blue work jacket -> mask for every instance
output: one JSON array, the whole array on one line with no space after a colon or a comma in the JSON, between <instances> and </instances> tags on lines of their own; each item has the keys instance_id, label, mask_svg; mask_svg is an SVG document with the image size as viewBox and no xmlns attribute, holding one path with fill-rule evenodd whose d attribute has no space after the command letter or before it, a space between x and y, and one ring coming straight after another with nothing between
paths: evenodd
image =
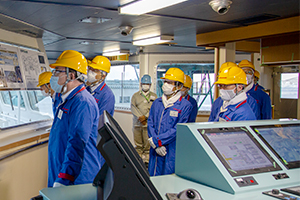
<instances>
[{"instance_id":1,"label":"blue work jacket","mask_svg":"<svg viewBox=\"0 0 300 200\"><path fill-rule=\"evenodd\" d=\"M220 111L221 106L223 105L223 101L221 97L218 97L214 102L212 106L210 116L208 121L215 121L213 120L217 117L216 116ZM247 95L247 102L251 108L257 120L260 114L258 107L258 105L256 101L253 97L248 94Z\"/></svg>"},{"instance_id":2,"label":"blue work jacket","mask_svg":"<svg viewBox=\"0 0 300 200\"><path fill-rule=\"evenodd\" d=\"M107 86L105 82L104 81L91 93L95 99L99 109L99 115L102 115L104 111L105 109L112 117L114 113L115 99L114 95L111 89ZM88 88L87 88L88 90L90 89Z\"/></svg>"},{"instance_id":3,"label":"blue work jacket","mask_svg":"<svg viewBox=\"0 0 300 200\"><path fill-rule=\"evenodd\" d=\"M91 183L101 167L100 162L101 153L96 149L98 131L97 131L99 116L99 112L95 100L85 88L83 84L74 89L62 103L58 106L50 133L49 137L48 152L48 187L52 187L55 181L65 185L82 184Z\"/></svg>"},{"instance_id":4,"label":"blue work jacket","mask_svg":"<svg viewBox=\"0 0 300 200\"><path fill-rule=\"evenodd\" d=\"M153 103L150 110L149 114L148 123L148 135L150 139L152 137L154 143L156 147L165 146L167 153L164 157L157 154L155 150L151 146L149 156L150 154L148 169L150 176L155 176L160 175L171 174L175 172L175 159L176 137L176 133L177 123L187 123L192 109L191 103L184 98L180 97L173 105L166 108L164 106L161 98L156 99Z\"/></svg>"},{"instance_id":5,"label":"blue work jacket","mask_svg":"<svg viewBox=\"0 0 300 200\"><path fill-rule=\"evenodd\" d=\"M260 89L259 89L258 85L253 85L253 86L247 93L251 95L257 102L258 103L259 117L258 119L271 119L272 117L272 113L271 100L268 94L262 90Z\"/></svg>"},{"instance_id":6,"label":"blue work jacket","mask_svg":"<svg viewBox=\"0 0 300 200\"><path fill-rule=\"evenodd\" d=\"M192 104L192 109L188 122L195 122L196 120L197 115L198 111L198 107L197 102L194 98L189 95L186 95L185 98L186 99Z\"/></svg>"},{"instance_id":7,"label":"blue work jacket","mask_svg":"<svg viewBox=\"0 0 300 200\"><path fill-rule=\"evenodd\" d=\"M257 84L254 85L258 87L258 89L265 90L265 88L257 83Z\"/></svg>"},{"instance_id":8,"label":"blue work jacket","mask_svg":"<svg viewBox=\"0 0 300 200\"><path fill-rule=\"evenodd\" d=\"M219 111L215 114L210 116L209 121L213 121L217 122L222 121L237 121L252 120L256 120L255 114L253 112L251 108L247 102L247 100L245 100L243 101L238 103L234 105L230 105L225 108L228 109L224 112L222 112L220 111L220 107L217 109L215 109ZM217 103L218 103L218 101L214 101Z\"/></svg>"}]
</instances>

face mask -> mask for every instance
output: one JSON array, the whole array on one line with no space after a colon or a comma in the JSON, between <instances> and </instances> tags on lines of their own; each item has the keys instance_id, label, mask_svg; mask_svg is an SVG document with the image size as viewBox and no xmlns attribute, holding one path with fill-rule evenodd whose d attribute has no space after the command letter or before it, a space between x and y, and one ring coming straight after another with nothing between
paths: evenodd
<instances>
[{"instance_id":1,"label":"face mask","mask_svg":"<svg viewBox=\"0 0 300 200\"><path fill-rule=\"evenodd\" d=\"M247 83L248 85L252 83L253 79L253 75L247 74L246 73L247 79Z\"/></svg>"},{"instance_id":2,"label":"face mask","mask_svg":"<svg viewBox=\"0 0 300 200\"><path fill-rule=\"evenodd\" d=\"M149 91L150 87L150 85L148 85L142 84L142 90L145 92Z\"/></svg>"},{"instance_id":3,"label":"face mask","mask_svg":"<svg viewBox=\"0 0 300 200\"><path fill-rule=\"evenodd\" d=\"M236 93L234 92L235 88L231 90L227 90L221 89L219 90L220 94L220 98L221 97L223 101L228 101L232 99L236 96Z\"/></svg>"},{"instance_id":4,"label":"face mask","mask_svg":"<svg viewBox=\"0 0 300 200\"><path fill-rule=\"evenodd\" d=\"M89 70L87 76L87 80L89 83L93 83L99 80L96 79L96 77L97 73L93 72L94 71Z\"/></svg>"},{"instance_id":5,"label":"face mask","mask_svg":"<svg viewBox=\"0 0 300 200\"><path fill-rule=\"evenodd\" d=\"M47 94L44 90L41 90L42 95L46 97L50 96L50 95L49 91Z\"/></svg>"},{"instance_id":6,"label":"face mask","mask_svg":"<svg viewBox=\"0 0 300 200\"><path fill-rule=\"evenodd\" d=\"M57 93L61 93L62 91L63 85L59 85L58 83L59 77L53 76L52 76L50 80L50 85L53 90Z\"/></svg>"},{"instance_id":7,"label":"face mask","mask_svg":"<svg viewBox=\"0 0 300 200\"><path fill-rule=\"evenodd\" d=\"M167 83L164 83L162 87L163 93L166 95L170 95L174 93L173 89L175 86L171 84Z\"/></svg>"}]
</instances>

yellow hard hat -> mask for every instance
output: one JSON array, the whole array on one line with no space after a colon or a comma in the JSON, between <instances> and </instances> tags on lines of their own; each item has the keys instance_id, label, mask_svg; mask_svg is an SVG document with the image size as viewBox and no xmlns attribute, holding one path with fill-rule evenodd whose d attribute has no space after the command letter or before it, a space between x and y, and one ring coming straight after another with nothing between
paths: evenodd
<instances>
[{"instance_id":1,"label":"yellow hard hat","mask_svg":"<svg viewBox=\"0 0 300 200\"><path fill-rule=\"evenodd\" d=\"M110 72L110 70L111 64L109 59L103 56L96 56L93 60L88 62L88 66L92 67L92 68L104 71L108 73Z\"/></svg>"},{"instance_id":2,"label":"yellow hard hat","mask_svg":"<svg viewBox=\"0 0 300 200\"><path fill-rule=\"evenodd\" d=\"M254 76L258 78L259 80L260 76L260 73L259 72L255 70L254 72Z\"/></svg>"},{"instance_id":3,"label":"yellow hard hat","mask_svg":"<svg viewBox=\"0 0 300 200\"><path fill-rule=\"evenodd\" d=\"M39 77L39 82L37 86L38 87L39 87L45 84L50 83L50 81L52 74L51 72L44 72L40 74Z\"/></svg>"},{"instance_id":4,"label":"yellow hard hat","mask_svg":"<svg viewBox=\"0 0 300 200\"><path fill-rule=\"evenodd\" d=\"M238 67L234 67L235 66L231 67L223 68L218 77L218 81L215 82L215 84L223 84L227 85L234 84L242 84L247 85L247 80L245 72L240 68Z\"/></svg>"},{"instance_id":5,"label":"yellow hard hat","mask_svg":"<svg viewBox=\"0 0 300 200\"><path fill-rule=\"evenodd\" d=\"M243 68L247 67L253 69L255 72L255 68L253 64L254 63L249 62L251 61L246 60L242 60L238 65L238 67Z\"/></svg>"},{"instance_id":6,"label":"yellow hard hat","mask_svg":"<svg viewBox=\"0 0 300 200\"><path fill-rule=\"evenodd\" d=\"M219 70L219 74L222 70L223 69L229 67L237 67L237 65L235 63L231 62L226 62L222 64Z\"/></svg>"},{"instance_id":7,"label":"yellow hard hat","mask_svg":"<svg viewBox=\"0 0 300 200\"><path fill-rule=\"evenodd\" d=\"M184 87L186 87L190 89L192 86L192 80L190 76L186 75L184 75Z\"/></svg>"},{"instance_id":8,"label":"yellow hard hat","mask_svg":"<svg viewBox=\"0 0 300 200\"><path fill-rule=\"evenodd\" d=\"M67 50L63 52L62 53L57 59L55 63L51 64L50 65L51 68L60 67L65 67L76 70L77 71L84 74L87 74L87 61L85 57L80 53L76 51L72 50Z\"/></svg>"},{"instance_id":9,"label":"yellow hard hat","mask_svg":"<svg viewBox=\"0 0 300 200\"><path fill-rule=\"evenodd\" d=\"M165 76L166 77L161 77L161 79L165 79L169 80L176 81L183 83L184 83L184 72L178 68L169 68L166 73Z\"/></svg>"}]
</instances>

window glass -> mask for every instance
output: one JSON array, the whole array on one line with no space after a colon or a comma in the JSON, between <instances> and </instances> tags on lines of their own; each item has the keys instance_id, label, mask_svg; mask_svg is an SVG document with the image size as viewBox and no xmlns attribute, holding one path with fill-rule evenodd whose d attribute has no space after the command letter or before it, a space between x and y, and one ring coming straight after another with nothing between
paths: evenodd
<instances>
[{"instance_id":1,"label":"window glass","mask_svg":"<svg viewBox=\"0 0 300 200\"><path fill-rule=\"evenodd\" d=\"M191 90L189 91L189 95L193 96L197 102L199 111L211 111L211 106L213 102L214 91L213 89L215 80L214 79L214 64L212 63L163 63L158 65L157 70L157 93L158 97L161 97L163 93L161 88L163 84L163 80L161 79L169 68L174 67L180 68L185 74L190 76L193 80L193 84Z\"/></svg>"},{"instance_id":2,"label":"window glass","mask_svg":"<svg viewBox=\"0 0 300 200\"><path fill-rule=\"evenodd\" d=\"M130 100L132 95L139 90L139 64L125 64L121 65L115 65L111 66L110 72L108 75L106 79L106 83L111 89L114 94L115 98L115 109L124 109L129 110L130 108Z\"/></svg>"},{"instance_id":3,"label":"window glass","mask_svg":"<svg viewBox=\"0 0 300 200\"><path fill-rule=\"evenodd\" d=\"M281 87L280 98L287 99L298 99L298 94L299 88L298 90L299 84L299 77L298 73L282 73L281 76Z\"/></svg>"},{"instance_id":4,"label":"window glass","mask_svg":"<svg viewBox=\"0 0 300 200\"><path fill-rule=\"evenodd\" d=\"M0 110L1 108L0 117L0 129L3 128L10 127L18 125L25 124L32 122L50 119L53 119L52 101L51 97L44 97L40 90L32 90L28 91L24 90L12 90L10 91L1 91L0 93L2 98L0 98ZM20 101L20 107L18 107L19 99Z\"/></svg>"}]
</instances>

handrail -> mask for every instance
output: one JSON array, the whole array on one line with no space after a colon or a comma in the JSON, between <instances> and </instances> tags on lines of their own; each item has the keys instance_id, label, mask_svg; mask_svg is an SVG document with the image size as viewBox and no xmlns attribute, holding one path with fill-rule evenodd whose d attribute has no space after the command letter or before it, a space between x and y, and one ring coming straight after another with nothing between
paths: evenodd
<instances>
[{"instance_id":1,"label":"handrail","mask_svg":"<svg viewBox=\"0 0 300 200\"><path fill-rule=\"evenodd\" d=\"M0 161L4 160L5 159L13 156L17 154L25 151L32 148L42 145L49 142L48 141L48 140L44 141L43 141L36 144L32 145L29 146L13 152L6 155L2 157L0 157Z\"/></svg>"}]
</instances>

